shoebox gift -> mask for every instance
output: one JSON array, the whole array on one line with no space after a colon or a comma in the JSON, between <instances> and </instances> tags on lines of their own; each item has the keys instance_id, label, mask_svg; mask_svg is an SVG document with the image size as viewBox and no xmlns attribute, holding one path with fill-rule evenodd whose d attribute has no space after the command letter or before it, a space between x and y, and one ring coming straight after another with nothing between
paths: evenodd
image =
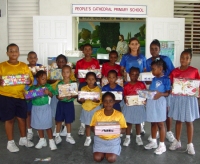
<instances>
[{"instance_id":1,"label":"shoebox gift","mask_svg":"<svg viewBox=\"0 0 200 164\"><path fill-rule=\"evenodd\" d=\"M25 99L30 99L38 97L40 97L44 96L44 92L46 88L47 87L43 87L41 88L37 88L33 90L25 91Z\"/></svg>"},{"instance_id":2,"label":"shoebox gift","mask_svg":"<svg viewBox=\"0 0 200 164\"><path fill-rule=\"evenodd\" d=\"M21 74L17 75L14 75L2 76L3 84L3 86L17 85L28 84L30 83L29 76L28 74Z\"/></svg>"},{"instance_id":3,"label":"shoebox gift","mask_svg":"<svg viewBox=\"0 0 200 164\"><path fill-rule=\"evenodd\" d=\"M61 97L71 96L78 95L78 90L77 83L72 83L68 84L64 84L58 85L58 90L60 98Z\"/></svg>"},{"instance_id":4,"label":"shoebox gift","mask_svg":"<svg viewBox=\"0 0 200 164\"><path fill-rule=\"evenodd\" d=\"M114 94L115 96L115 100L122 100L123 96L121 91L108 91L110 92ZM106 93L107 91L102 91L102 94Z\"/></svg>"},{"instance_id":5,"label":"shoebox gift","mask_svg":"<svg viewBox=\"0 0 200 164\"><path fill-rule=\"evenodd\" d=\"M127 104L126 103L127 106L140 105L144 105L146 100L145 98L139 97L139 95L132 95L130 96L126 96Z\"/></svg>"},{"instance_id":6,"label":"shoebox gift","mask_svg":"<svg viewBox=\"0 0 200 164\"><path fill-rule=\"evenodd\" d=\"M78 78L85 78L87 73L90 72L94 72L95 73L97 78L101 78L101 70L99 69L89 69L85 70L79 69L78 72Z\"/></svg>"},{"instance_id":7,"label":"shoebox gift","mask_svg":"<svg viewBox=\"0 0 200 164\"><path fill-rule=\"evenodd\" d=\"M140 74L138 80L141 81L152 81L152 80L154 77L152 73L153 72L143 72L141 73Z\"/></svg>"},{"instance_id":8,"label":"shoebox gift","mask_svg":"<svg viewBox=\"0 0 200 164\"><path fill-rule=\"evenodd\" d=\"M199 92L200 80L185 79L183 78L174 78L173 83L172 90L172 94L175 95L188 96L192 96L199 97Z\"/></svg>"},{"instance_id":9,"label":"shoebox gift","mask_svg":"<svg viewBox=\"0 0 200 164\"><path fill-rule=\"evenodd\" d=\"M35 66L33 67L29 67L30 71L35 74L39 71L42 70L47 71L46 67L44 66Z\"/></svg>"},{"instance_id":10,"label":"shoebox gift","mask_svg":"<svg viewBox=\"0 0 200 164\"><path fill-rule=\"evenodd\" d=\"M82 91L78 91L78 99L81 100L79 99L84 98L85 100L89 99L87 100L94 100L95 99L100 100L100 93L98 92L90 92Z\"/></svg>"},{"instance_id":11,"label":"shoebox gift","mask_svg":"<svg viewBox=\"0 0 200 164\"><path fill-rule=\"evenodd\" d=\"M119 135L121 130L119 122L97 122L95 128L95 135L112 135L110 134L115 135Z\"/></svg>"},{"instance_id":12,"label":"shoebox gift","mask_svg":"<svg viewBox=\"0 0 200 164\"><path fill-rule=\"evenodd\" d=\"M62 80L63 79L62 74L62 69L50 69L49 72L50 76L50 80Z\"/></svg>"},{"instance_id":13,"label":"shoebox gift","mask_svg":"<svg viewBox=\"0 0 200 164\"><path fill-rule=\"evenodd\" d=\"M116 82L116 83L122 87L123 87L123 78L119 76L118 75ZM102 88L103 86L108 84L109 83L107 77L103 77L101 80L101 84Z\"/></svg>"},{"instance_id":14,"label":"shoebox gift","mask_svg":"<svg viewBox=\"0 0 200 164\"><path fill-rule=\"evenodd\" d=\"M138 90L137 93L139 96L140 97L147 99L154 99L154 97L157 92L156 91L144 90Z\"/></svg>"}]
</instances>

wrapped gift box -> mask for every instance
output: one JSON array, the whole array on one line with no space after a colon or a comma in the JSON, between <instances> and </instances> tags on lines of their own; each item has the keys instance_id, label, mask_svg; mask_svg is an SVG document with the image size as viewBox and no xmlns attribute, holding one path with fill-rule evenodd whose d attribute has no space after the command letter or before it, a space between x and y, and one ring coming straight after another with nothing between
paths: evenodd
<instances>
[{"instance_id":1,"label":"wrapped gift box","mask_svg":"<svg viewBox=\"0 0 200 164\"><path fill-rule=\"evenodd\" d=\"M3 86L15 85L28 84L30 83L29 79L29 75L27 74L20 74L18 75L14 75L2 76L3 84Z\"/></svg>"},{"instance_id":2,"label":"wrapped gift box","mask_svg":"<svg viewBox=\"0 0 200 164\"><path fill-rule=\"evenodd\" d=\"M120 134L121 129L120 126L119 122L97 122L95 128L95 135L116 135Z\"/></svg>"},{"instance_id":3,"label":"wrapped gift box","mask_svg":"<svg viewBox=\"0 0 200 164\"><path fill-rule=\"evenodd\" d=\"M144 103L146 99L144 98L139 97L139 95L132 95L130 96L126 96L127 102L127 106L140 105L144 105Z\"/></svg>"},{"instance_id":4,"label":"wrapped gift box","mask_svg":"<svg viewBox=\"0 0 200 164\"><path fill-rule=\"evenodd\" d=\"M37 88L33 90L27 91L25 93L25 99L30 99L38 97L40 97L44 96L44 91L46 88L47 87L43 87L41 88Z\"/></svg>"},{"instance_id":5,"label":"wrapped gift box","mask_svg":"<svg viewBox=\"0 0 200 164\"><path fill-rule=\"evenodd\" d=\"M101 84L102 88L103 86L108 84L108 80L107 77L103 77L101 80ZM119 76L118 75L116 83L121 86L123 87L123 78Z\"/></svg>"},{"instance_id":6,"label":"wrapped gift box","mask_svg":"<svg viewBox=\"0 0 200 164\"><path fill-rule=\"evenodd\" d=\"M50 75L50 80L62 80L63 79L62 74L62 69L50 69L49 73Z\"/></svg>"},{"instance_id":7,"label":"wrapped gift box","mask_svg":"<svg viewBox=\"0 0 200 164\"><path fill-rule=\"evenodd\" d=\"M97 78L101 78L101 70L99 69L93 69L83 70L79 69L78 72L78 78L85 78L87 73L90 72L94 72L95 73Z\"/></svg>"},{"instance_id":8,"label":"wrapped gift box","mask_svg":"<svg viewBox=\"0 0 200 164\"><path fill-rule=\"evenodd\" d=\"M110 92L114 94L115 96L115 100L122 100L123 96L121 91L108 91ZM102 94L106 93L107 91L103 91Z\"/></svg>"},{"instance_id":9,"label":"wrapped gift box","mask_svg":"<svg viewBox=\"0 0 200 164\"><path fill-rule=\"evenodd\" d=\"M184 78L174 78L173 82L172 93L172 94L177 95L188 96L192 96L199 97L199 92L200 80L182 79Z\"/></svg>"},{"instance_id":10,"label":"wrapped gift box","mask_svg":"<svg viewBox=\"0 0 200 164\"><path fill-rule=\"evenodd\" d=\"M98 92L90 92L82 91L78 91L78 99L79 99L83 98L87 100L88 99L92 100L95 99L99 100L100 98L100 93Z\"/></svg>"},{"instance_id":11,"label":"wrapped gift box","mask_svg":"<svg viewBox=\"0 0 200 164\"><path fill-rule=\"evenodd\" d=\"M71 96L78 95L78 90L77 83L69 83L71 84L66 84L58 85L59 96L62 97Z\"/></svg>"},{"instance_id":12,"label":"wrapped gift box","mask_svg":"<svg viewBox=\"0 0 200 164\"><path fill-rule=\"evenodd\" d=\"M153 72L144 72L140 73L140 74L138 78L139 81L152 81L152 80L154 77L152 73ZM130 77L128 73L127 74L127 81L130 81Z\"/></svg>"},{"instance_id":13,"label":"wrapped gift box","mask_svg":"<svg viewBox=\"0 0 200 164\"><path fill-rule=\"evenodd\" d=\"M157 92L156 91L144 90L138 90L137 92L140 98L141 97L147 99L154 99L154 97Z\"/></svg>"},{"instance_id":14,"label":"wrapped gift box","mask_svg":"<svg viewBox=\"0 0 200 164\"><path fill-rule=\"evenodd\" d=\"M47 70L45 66L36 66L32 67L29 67L30 71L35 74L36 73L41 70L47 71L45 70Z\"/></svg>"}]
</instances>

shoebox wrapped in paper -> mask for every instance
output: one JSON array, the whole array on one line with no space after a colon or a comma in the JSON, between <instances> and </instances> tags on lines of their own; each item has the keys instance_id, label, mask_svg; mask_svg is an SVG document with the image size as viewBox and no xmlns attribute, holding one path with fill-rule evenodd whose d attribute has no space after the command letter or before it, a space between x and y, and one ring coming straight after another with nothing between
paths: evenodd
<instances>
[{"instance_id":1,"label":"shoebox wrapped in paper","mask_svg":"<svg viewBox=\"0 0 200 164\"><path fill-rule=\"evenodd\" d=\"M64 84L58 85L58 89L59 95L60 97L73 96L78 95L78 90L77 83L72 83L68 84Z\"/></svg>"},{"instance_id":2,"label":"shoebox wrapped in paper","mask_svg":"<svg viewBox=\"0 0 200 164\"><path fill-rule=\"evenodd\" d=\"M98 92L90 92L82 91L78 91L78 99L80 100L82 98L86 99L85 100L89 99L90 100L95 100L93 99L100 100L100 93Z\"/></svg>"},{"instance_id":3,"label":"shoebox wrapped in paper","mask_svg":"<svg viewBox=\"0 0 200 164\"><path fill-rule=\"evenodd\" d=\"M33 90L25 91L25 99L32 99L37 97L41 97L44 96L44 92L46 88L47 87L43 87L41 88L37 88Z\"/></svg>"},{"instance_id":4,"label":"shoebox wrapped in paper","mask_svg":"<svg viewBox=\"0 0 200 164\"><path fill-rule=\"evenodd\" d=\"M144 90L138 90L137 93L139 96L140 97L147 99L154 99L154 97L157 92L156 91Z\"/></svg>"},{"instance_id":5,"label":"shoebox wrapped in paper","mask_svg":"<svg viewBox=\"0 0 200 164\"><path fill-rule=\"evenodd\" d=\"M145 100L147 99L140 97L138 96L140 95L133 95L129 96L126 96L127 102L126 106L127 104L127 106L140 105L144 105L145 104Z\"/></svg>"},{"instance_id":6,"label":"shoebox wrapped in paper","mask_svg":"<svg viewBox=\"0 0 200 164\"><path fill-rule=\"evenodd\" d=\"M49 72L50 76L50 80L62 80L63 79L62 74L62 69L50 69Z\"/></svg>"},{"instance_id":7,"label":"shoebox wrapped in paper","mask_svg":"<svg viewBox=\"0 0 200 164\"><path fill-rule=\"evenodd\" d=\"M192 96L199 97L199 92L200 80L182 79L184 78L174 78L173 82L172 93L174 95L188 96Z\"/></svg>"},{"instance_id":8,"label":"shoebox wrapped in paper","mask_svg":"<svg viewBox=\"0 0 200 164\"><path fill-rule=\"evenodd\" d=\"M3 84L3 86L18 85L24 84L28 84L30 83L29 76L28 74L20 74L18 75L14 75L2 76Z\"/></svg>"},{"instance_id":9,"label":"shoebox wrapped in paper","mask_svg":"<svg viewBox=\"0 0 200 164\"><path fill-rule=\"evenodd\" d=\"M115 96L115 100L122 100L123 96L121 91L108 91L110 92L114 94ZM107 91L102 91L102 94L106 93Z\"/></svg>"},{"instance_id":10,"label":"shoebox wrapped in paper","mask_svg":"<svg viewBox=\"0 0 200 164\"><path fill-rule=\"evenodd\" d=\"M119 76L118 75L116 82L116 83L122 87L123 87L123 78ZM101 84L102 88L103 86L108 84L109 83L107 77L103 77L101 80Z\"/></svg>"},{"instance_id":11,"label":"shoebox wrapped in paper","mask_svg":"<svg viewBox=\"0 0 200 164\"><path fill-rule=\"evenodd\" d=\"M95 128L95 135L109 135L113 134L111 135L116 135L120 134L120 126L119 122L97 122Z\"/></svg>"},{"instance_id":12,"label":"shoebox wrapped in paper","mask_svg":"<svg viewBox=\"0 0 200 164\"><path fill-rule=\"evenodd\" d=\"M144 72L140 73L140 74L138 78L138 81L152 81L152 80L154 77L152 73L153 72ZM130 81L130 77L128 73L127 74L127 81Z\"/></svg>"},{"instance_id":13,"label":"shoebox wrapped in paper","mask_svg":"<svg viewBox=\"0 0 200 164\"><path fill-rule=\"evenodd\" d=\"M33 67L29 67L30 71L35 74L39 71L42 70L47 71L46 67L44 66L35 66Z\"/></svg>"},{"instance_id":14,"label":"shoebox wrapped in paper","mask_svg":"<svg viewBox=\"0 0 200 164\"><path fill-rule=\"evenodd\" d=\"M85 78L87 73L90 72L94 72L95 73L97 78L101 78L101 70L99 69L91 69L83 70L79 69L78 72L78 78Z\"/></svg>"}]
</instances>

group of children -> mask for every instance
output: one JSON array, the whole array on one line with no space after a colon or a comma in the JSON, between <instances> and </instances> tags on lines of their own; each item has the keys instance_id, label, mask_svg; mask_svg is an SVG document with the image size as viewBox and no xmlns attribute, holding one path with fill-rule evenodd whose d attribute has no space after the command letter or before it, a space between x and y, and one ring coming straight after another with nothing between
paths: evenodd
<instances>
[{"instance_id":1,"label":"group of children","mask_svg":"<svg viewBox=\"0 0 200 164\"><path fill-rule=\"evenodd\" d=\"M149 138L150 143L143 147L146 149L157 149L153 152L160 155L167 150L164 142L166 133L164 122L167 121L167 138L171 143L170 150L175 150L181 147L180 137L182 126L182 122L186 122L188 140L187 149L189 154L195 154L194 147L192 143L193 131L193 121L199 117L197 97L187 96L176 96L171 94L171 87L173 83L173 78L180 78L200 79L198 70L190 65L192 57L191 51L187 50L183 51L180 56L180 62L181 66L175 69L169 58L165 56L159 55L160 49L160 44L158 40L153 40L150 46L150 50L152 57L146 61L146 58L139 53L140 48L139 41L135 38L131 38L129 42L129 53L124 55L121 61L120 66L115 63L118 59L118 55L116 51L109 52L109 62L102 65L102 75L108 78L108 84L100 88L97 84L97 78L95 72L88 72L85 78L79 78L79 90L89 92L99 92L101 96L97 99L90 100L82 98L77 101L83 106L80 117L81 125L78 134L83 135L86 131L86 138L84 146L89 146L92 140L90 132L95 130L93 129L98 121L118 121L121 127L121 133L126 133L126 137L123 143L124 146L128 146L131 140L130 135L132 128L132 124L135 124L136 134L136 142L139 146L144 144L141 138L141 123L146 122L151 122L151 134ZM75 78L71 67L67 65L67 58L63 55L59 55L56 60L58 68L62 70L63 80L49 80L46 71L39 71L33 76L28 67L36 66L37 62L37 56L35 52L30 52L28 55L29 66L23 63L18 61L19 53L19 47L15 44L10 44L7 48L7 54L10 60L0 63L0 76L22 74L29 74L30 79L30 88L27 87L28 90L45 87L44 96L33 99L29 101L24 100L24 85L8 86L2 86L3 81L0 77L0 119L5 122L5 127L8 140L7 149L11 152L15 152L20 151L13 139L13 125L16 116L19 125L21 138L18 145L29 147L35 146L31 141L33 134L31 127L37 130L40 139L35 147L38 149L48 145L44 136L44 130L46 130L49 140L49 145L51 150L57 149L56 145L63 141L60 136L66 136L66 141L75 145L75 141L71 135L71 124L75 119L75 114L74 101L78 96L60 97L58 91L58 85L71 83L78 78L78 69L100 69L98 61L91 57L93 47L89 44L85 44L83 48L83 53L85 57L76 63ZM93 154L94 160L99 162L105 158L110 162L116 161L116 156L120 154L121 149L120 142L121 142L120 135L108 135L96 136L95 134L94 139ZM148 86L150 91L157 91L153 100L147 99L146 104L142 105L128 106L127 96L133 95L137 95L137 91L146 89ZM139 74L145 71L151 71L154 76L152 82L144 82L138 81ZM116 83L117 77L122 75L126 80L129 74L130 80L124 84L123 88ZM118 91L123 92L123 101L117 101L112 91ZM171 131L171 117L176 121L176 136L175 139ZM52 117L55 117L55 140L53 138L52 125L53 127ZM28 133L26 138L26 117L31 118L27 120ZM159 129L160 144L157 144L157 135ZM63 133L62 126L64 121L65 128ZM51 97L51 102L49 105L49 97ZM106 92L102 96L102 91ZM27 111L27 103L29 111Z\"/></svg>"}]
</instances>

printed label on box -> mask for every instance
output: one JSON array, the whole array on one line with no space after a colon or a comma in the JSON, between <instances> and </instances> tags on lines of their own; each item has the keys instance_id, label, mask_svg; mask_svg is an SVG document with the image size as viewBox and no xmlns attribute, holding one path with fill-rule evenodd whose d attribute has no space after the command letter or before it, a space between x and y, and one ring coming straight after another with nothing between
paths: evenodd
<instances>
[{"instance_id":1,"label":"printed label on box","mask_svg":"<svg viewBox=\"0 0 200 164\"><path fill-rule=\"evenodd\" d=\"M30 83L29 79L29 75L27 74L21 74L19 75L14 75L2 76L3 84L3 86L17 85L28 84Z\"/></svg>"},{"instance_id":2,"label":"printed label on box","mask_svg":"<svg viewBox=\"0 0 200 164\"><path fill-rule=\"evenodd\" d=\"M25 93L25 99L30 99L38 97L40 97L44 96L44 92L46 88L47 87L43 87L41 88L37 88L33 90L27 91Z\"/></svg>"},{"instance_id":3,"label":"printed label on box","mask_svg":"<svg viewBox=\"0 0 200 164\"><path fill-rule=\"evenodd\" d=\"M71 96L78 95L78 90L77 83L69 83L71 84L66 84L58 85L59 96L62 97Z\"/></svg>"},{"instance_id":4,"label":"printed label on box","mask_svg":"<svg viewBox=\"0 0 200 164\"><path fill-rule=\"evenodd\" d=\"M95 128L95 135L109 135L113 134L111 135L116 135L120 134L121 130L119 122L97 122Z\"/></svg>"},{"instance_id":5,"label":"printed label on box","mask_svg":"<svg viewBox=\"0 0 200 164\"><path fill-rule=\"evenodd\" d=\"M140 105L144 105L145 104L145 100L147 99L139 97L139 95L133 95L131 96L126 96L127 102L126 106L127 104L127 106Z\"/></svg>"},{"instance_id":6,"label":"printed label on box","mask_svg":"<svg viewBox=\"0 0 200 164\"><path fill-rule=\"evenodd\" d=\"M122 100L123 96L121 91L108 91L110 92L114 94L115 96L115 100ZM102 91L102 94L106 93L107 91Z\"/></svg>"},{"instance_id":7,"label":"printed label on box","mask_svg":"<svg viewBox=\"0 0 200 164\"><path fill-rule=\"evenodd\" d=\"M84 98L86 101L87 99L94 100L95 99L100 100L100 93L98 92L90 92L82 91L78 91L78 99L81 100L79 99Z\"/></svg>"},{"instance_id":8,"label":"printed label on box","mask_svg":"<svg viewBox=\"0 0 200 164\"><path fill-rule=\"evenodd\" d=\"M94 72L95 73L97 78L101 78L101 70L99 69L95 69L83 70L79 69L78 72L78 78L85 78L87 73L90 72Z\"/></svg>"},{"instance_id":9,"label":"printed label on box","mask_svg":"<svg viewBox=\"0 0 200 164\"><path fill-rule=\"evenodd\" d=\"M119 76L118 75L116 82L116 83L122 87L123 87L123 78ZM102 88L103 86L108 84L109 83L107 77L103 77L101 80L101 84Z\"/></svg>"}]
</instances>

